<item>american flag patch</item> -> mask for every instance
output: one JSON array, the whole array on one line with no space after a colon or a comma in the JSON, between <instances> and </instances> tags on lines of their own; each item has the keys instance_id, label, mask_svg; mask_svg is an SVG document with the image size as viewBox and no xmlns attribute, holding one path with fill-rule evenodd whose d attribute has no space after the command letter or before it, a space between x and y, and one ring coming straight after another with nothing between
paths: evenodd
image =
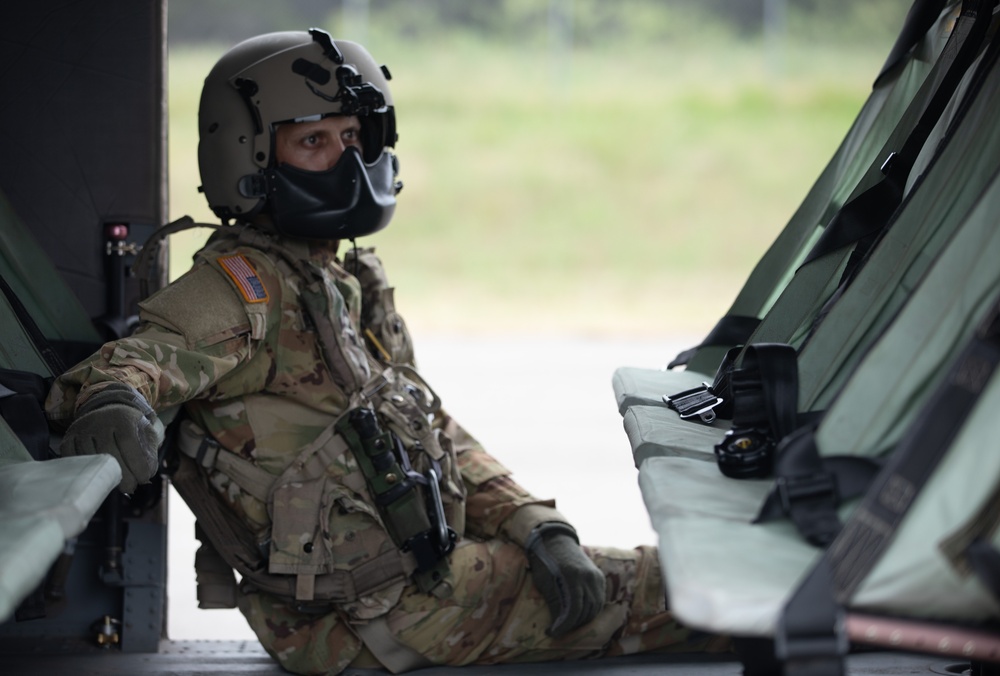
<instances>
[{"instance_id":1,"label":"american flag patch","mask_svg":"<svg viewBox=\"0 0 1000 676\"><path fill-rule=\"evenodd\" d=\"M218 262L235 283L247 302L252 303L266 302L269 297L265 287L253 267L244 255L234 255L217 258Z\"/></svg>"}]
</instances>

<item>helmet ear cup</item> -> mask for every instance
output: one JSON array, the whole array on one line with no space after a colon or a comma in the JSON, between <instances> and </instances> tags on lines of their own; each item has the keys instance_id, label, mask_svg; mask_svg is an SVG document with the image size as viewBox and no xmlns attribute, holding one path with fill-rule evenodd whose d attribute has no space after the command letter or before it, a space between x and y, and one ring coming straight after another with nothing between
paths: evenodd
<instances>
[{"instance_id":1,"label":"helmet ear cup","mask_svg":"<svg viewBox=\"0 0 1000 676\"><path fill-rule=\"evenodd\" d=\"M199 164L203 191L212 210L223 220L249 220L263 211L275 212L267 204L271 194L262 188L265 175L274 165L274 131L279 123L337 115L357 115L361 122L365 164L377 164L386 148L394 146L396 139L395 116L386 68L380 67L362 45L333 39L323 30L269 33L239 43L222 56L205 80L199 111Z\"/></svg>"}]
</instances>

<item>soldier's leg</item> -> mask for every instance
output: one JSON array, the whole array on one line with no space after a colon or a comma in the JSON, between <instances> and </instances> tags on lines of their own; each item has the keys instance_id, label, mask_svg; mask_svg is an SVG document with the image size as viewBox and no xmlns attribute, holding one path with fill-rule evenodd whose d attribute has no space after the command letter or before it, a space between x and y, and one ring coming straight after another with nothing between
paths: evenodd
<instances>
[{"instance_id":1,"label":"soldier's leg","mask_svg":"<svg viewBox=\"0 0 1000 676\"><path fill-rule=\"evenodd\" d=\"M323 674L338 673L353 663L357 666L357 661L363 650L361 642L348 628L335 612L317 615L308 615L295 611L287 604L272 596L261 593L241 593L238 599L239 608L267 652L287 670L299 674Z\"/></svg>"},{"instance_id":2,"label":"soldier's leg","mask_svg":"<svg viewBox=\"0 0 1000 676\"><path fill-rule=\"evenodd\" d=\"M482 543L468 543L458 548L452 557L456 586L452 598L440 599L409 590L387 618L395 637L437 664L460 665L523 661L540 661L587 658L655 650L699 651L725 648L725 642L698 635L678 625L666 608L656 549L646 547L630 550L588 547L586 551L608 578L606 606L594 621L557 640L545 635L552 618L544 600L533 585L522 548L512 544L494 540Z\"/></svg>"}]
</instances>

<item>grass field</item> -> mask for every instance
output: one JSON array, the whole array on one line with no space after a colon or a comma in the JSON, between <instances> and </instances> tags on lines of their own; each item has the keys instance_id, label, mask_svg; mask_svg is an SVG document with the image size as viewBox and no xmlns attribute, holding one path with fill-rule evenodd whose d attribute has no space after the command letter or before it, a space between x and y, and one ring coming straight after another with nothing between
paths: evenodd
<instances>
[{"instance_id":1,"label":"grass field","mask_svg":"<svg viewBox=\"0 0 1000 676\"><path fill-rule=\"evenodd\" d=\"M784 44L778 49L755 42L732 42L713 38L671 46L554 52L543 45L498 45L460 39L401 45L368 41L376 57L391 68L401 138L397 147L404 187L391 228L358 243L377 246L397 290L397 303L416 331L575 333L641 337L706 331L729 305L749 271L800 202L849 127L885 57L890 44L857 45L846 51ZM202 78L223 49L185 48L170 53L170 144L171 218L188 213L201 220L213 218L198 193L196 110ZM173 243L174 274L186 267L197 236L178 236Z\"/></svg>"}]
</instances>

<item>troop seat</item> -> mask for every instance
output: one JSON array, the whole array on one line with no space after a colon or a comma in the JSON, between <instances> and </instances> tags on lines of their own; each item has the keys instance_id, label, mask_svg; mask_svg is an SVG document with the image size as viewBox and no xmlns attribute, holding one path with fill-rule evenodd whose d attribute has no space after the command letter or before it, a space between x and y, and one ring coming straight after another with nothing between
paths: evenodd
<instances>
[{"instance_id":1,"label":"troop seat","mask_svg":"<svg viewBox=\"0 0 1000 676\"><path fill-rule=\"evenodd\" d=\"M688 372L664 369L621 368L614 374L613 387L620 414L632 406L663 405L662 397L712 380L716 369L729 348L749 342L773 341L792 342L795 330L811 317L836 286L834 281L851 252L849 248L812 265L801 276L796 272L841 207L881 177L881 169L887 158L913 130L937 88L949 61L942 62L942 54L960 5L957 0L943 3L920 0L914 4L894 53L901 50L902 44L911 44L905 55L876 79L872 91L840 146L784 229L753 270L728 312L701 344L674 361L685 364ZM945 125L938 125L925 145L932 147L942 136ZM795 297L794 291L806 287L813 296L811 300ZM921 16L934 15L929 27ZM782 306L776 314L771 311L780 299ZM783 299L789 285L793 285L793 293ZM956 112L952 109L945 112L945 121ZM959 94L968 83L963 82Z\"/></svg>"},{"instance_id":2,"label":"troop seat","mask_svg":"<svg viewBox=\"0 0 1000 676\"><path fill-rule=\"evenodd\" d=\"M921 155L924 169L886 229L856 269L849 285L840 280L849 252L834 252L802 267L762 322L755 336L762 342L787 342L798 348L799 412L822 411L828 407L860 361L896 315L939 254L966 224L968 213L1000 167L1000 132L992 116L1000 102L1000 69L996 68L995 43L991 51L982 54L969 70L937 132L931 136ZM663 403L662 396L684 390L698 377L671 372L657 376L630 369L616 373L614 383L621 384L627 375L636 389L645 388L649 400L657 384L665 385L665 376L672 378L673 391L658 391L659 402L626 407L625 423L636 464L653 455L707 456L714 443L690 447L686 439L721 439L715 432L697 433L688 430L695 423L683 420ZM790 297L805 303L783 302ZM726 425L716 420L715 429Z\"/></svg>"},{"instance_id":3,"label":"troop seat","mask_svg":"<svg viewBox=\"0 0 1000 676\"><path fill-rule=\"evenodd\" d=\"M772 480L733 480L722 475L714 464L685 457L648 457L639 469L641 492L657 533L672 607L680 620L696 628L742 636L774 636L789 598L825 552L806 543L788 520L753 523L774 484ZM930 397L949 381L952 364L986 317L997 312L1000 289L1000 228L1000 180L995 172L989 185L878 340L850 376L814 434L821 456L892 457L912 427L939 415ZM940 465L923 489L899 487L913 504L878 563L852 591L840 599L850 610L939 621L974 623L1000 619L1000 602L962 558L960 539L972 528L995 547L998 543L997 520L983 516L994 513L1000 482L1000 456L989 451L1000 434L1000 379L993 374ZM847 525L829 551L850 551L852 543L843 541L857 510L857 501L841 505L838 516Z\"/></svg>"},{"instance_id":4,"label":"troop seat","mask_svg":"<svg viewBox=\"0 0 1000 676\"><path fill-rule=\"evenodd\" d=\"M0 623L12 617L19 604L37 588L71 539L82 533L105 499L121 481L121 468L112 456L104 455L36 460L10 426L24 422L0 417ZM30 287L16 274L23 262L33 260L38 248L30 239L12 239L17 229L8 229L4 219L3 240L8 247L1 258L3 289L0 300L0 368L32 373L44 377L53 375L50 366L53 355L44 353L49 335L73 341L90 340L92 328L81 307L65 314L34 311L44 306L46 296L30 296L26 302L13 289ZM34 269L37 274L53 274L47 283L53 285L59 279L49 265ZM60 293L52 292L68 304L75 298L63 286ZM14 393L0 385L0 400ZM0 197L0 216L11 216ZM47 439L48 429L31 430ZM37 315L45 318L40 326L33 320Z\"/></svg>"},{"instance_id":5,"label":"troop seat","mask_svg":"<svg viewBox=\"0 0 1000 676\"><path fill-rule=\"evenodd\" d=\"M81 533L109 494L116 488L121 479L121 470L116 460L109 455L59 458L42 461L33 460L4 420L0 417L0 572L0 623L10 618L19 604L41 584L52 565L63 551L67 541Z\"/></svg>"}]
</instances>

